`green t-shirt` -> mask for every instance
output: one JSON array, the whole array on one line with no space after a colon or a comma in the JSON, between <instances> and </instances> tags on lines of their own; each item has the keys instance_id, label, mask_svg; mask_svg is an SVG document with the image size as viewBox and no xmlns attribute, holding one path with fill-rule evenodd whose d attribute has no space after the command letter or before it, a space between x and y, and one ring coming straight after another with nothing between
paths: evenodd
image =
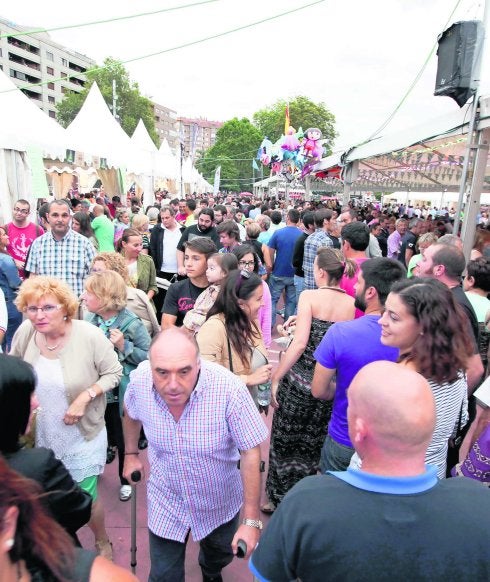
<instances>
[{"instance_id":1,"label":"green t-shirt","mask_svg":"<svg viewBox=\"0 0 490 582\"><path fill-rule=\"evenodd\" d=\"M115 252L114 243L114 225L104 214L93 219L91 224L98 242L98 252Z\"/></svg>"}]
</instances>

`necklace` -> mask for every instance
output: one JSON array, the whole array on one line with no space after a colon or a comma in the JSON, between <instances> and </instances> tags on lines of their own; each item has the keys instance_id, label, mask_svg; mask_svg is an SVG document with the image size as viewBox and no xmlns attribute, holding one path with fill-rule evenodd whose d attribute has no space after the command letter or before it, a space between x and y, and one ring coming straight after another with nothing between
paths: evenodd
<instances>
[{"instance_id":1,"label":"necklace","mask_svg":"<svg viewBox=\"0 0 490 582\"><path fill-rule=\"evenodd\" d=\"M59 342L54 346L49 346L45 335L44 336L44 342L47 349L52 352L52 351L56 350L60 346L62 342L61 341Z\"/></svg>"},{"instance_id":2,"label":"necklace","mask_svg":"<svg viewBox=\"0 0 490 582\"><path fill-rule=\"evenodd\" d=\"M328 286L322 286L318 288L321 289L327 289L340 292L342 293L346 293L346 291L345 290L338 287Z\"/></svg>"}]
</instances>

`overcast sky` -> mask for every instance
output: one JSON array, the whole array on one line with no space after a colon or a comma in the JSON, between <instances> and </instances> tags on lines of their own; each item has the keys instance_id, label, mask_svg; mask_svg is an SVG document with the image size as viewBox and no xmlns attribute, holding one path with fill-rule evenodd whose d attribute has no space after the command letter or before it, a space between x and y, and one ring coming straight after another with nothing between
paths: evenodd
<instances>
[{"instance_id":1,"label":"overcast sky","mask_svg":"<svg viewBox=\"0 0 490 582\"><path fill-rule=\"evenodd\" d=\"M185 116L205 117L212 120L224 121L235 116L251 118L254 112L275 102L302 94L317 102L322 100L336 117L337 148L356 144L367 138L380 126L399 103L424 62L458 2L453 0L326 0L303 10L212 40L128 64L130 74L145 95ZM176 11L94 26L50 33L53 40L89 56L101 63L106 56L126 60L164 50L228 31L309 4L315 0L219 0ZM48 2L4 0L0 9L1 16L22 25L47 28L133 14L193 3L197 0L145 0L138 2L123 0L84 0L76 11L64 0L52 0ZM423 76L383 135L458 109L456 103L448 97L433 97L437 60L434 53ZM483 0L461 0L451 22L483 17Z\"/></svg>"}]
</instances>

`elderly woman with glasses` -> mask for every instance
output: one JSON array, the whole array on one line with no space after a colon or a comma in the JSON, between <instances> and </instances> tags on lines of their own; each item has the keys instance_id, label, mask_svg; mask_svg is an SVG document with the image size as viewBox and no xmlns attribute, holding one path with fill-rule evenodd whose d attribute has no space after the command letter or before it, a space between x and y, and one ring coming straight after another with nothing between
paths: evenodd
<instances>
[{"instance_id":1,"label":"elderly woman with glasses","mask_svg":"<svg viewBox=\"0 0 490 582\"><path fill-rule=\"evenodd\" d=\"M257 319L259 311L263 303L263 281L258 275L247 270L238 270L230 273L220 289L217 299L208 313L208 317L196 336L201 355L206 360L217 362L239 376L248 387L258 407L258 386L270 381L272 367L268 362L266 349Z\"/></svg>"},{"instance_id":2,"label":"elderly woman with glasses","mask_svg":"<svg viewBox=\"0 0 490 582\"><path fill-rule=\"evenodd\" d=\"M73 319L78 309L77 298L65 283L51 277L39 276L26 280L21 286L16 302L18 309L26 314L27 318L17 331L13 340L11 353L23 359L33 366L38 380L36 394L42 411L37 415L36 432L36 445L52 449L56 457L64 463L73 478L81 488L91 494L93 501L90 526L95 535L96 547L101 555L111 558L112 549L105 529L103 507L97 497L97 481L105 466L107 442L104 414L106 405L105 393L118 385L122 374L122 368L111 342L90 323Z\"/></svg>"},{"instance_id":3,"label":"elderly woman with glasses","mask_svg":"<svg viewBox=\"0 0 490 582\"><path fill-rule=\"evenodd\" d=\"M92 274L87 280L82 298L89 313L85 319L100 329L108 337L112 344L119 360L123 367L123 376L118 387L107 394L108 403L105 415L111 445L117 447L119 460L119 476L121 485L119 497L121 501L128 501L131 496L131 487L126 479L122 476L125 450L121 419L123 401L125 390L129 382L129 374L136 368L138 364L147 359L151 340L149 335L141 319L126 308L127 302L127 288L122 276L113 271L105 271Z\"/></svg>"}]
</instances>

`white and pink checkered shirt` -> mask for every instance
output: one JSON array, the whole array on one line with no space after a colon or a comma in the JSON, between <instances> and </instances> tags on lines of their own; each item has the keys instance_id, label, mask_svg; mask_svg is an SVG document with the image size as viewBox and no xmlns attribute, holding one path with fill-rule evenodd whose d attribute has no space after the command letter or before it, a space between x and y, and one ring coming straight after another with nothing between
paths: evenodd
<instances>
[{"instance_id":1,"label":"white and pink checkered shirt","mask_svg":"<svg viewBox=\"0 0 490 582\"><path fill-rule=\"evenodd\" d=\"M175 421L166 404L154 387L149 360L141 363L131 374L125 397L125 404L130 417L143 423L148 444L150 471L147 488L149 529L157 536L183 542L190 528L195 541L202 539L219 526L231 520L239 511L243 501L243 493L240 471L236 468L240 450L248 450L260 444L267 436L267 429L246 387L239 378L220 365L201 360L201 370L197 384L179 421Z\"/></svg>"}]
</instances>

